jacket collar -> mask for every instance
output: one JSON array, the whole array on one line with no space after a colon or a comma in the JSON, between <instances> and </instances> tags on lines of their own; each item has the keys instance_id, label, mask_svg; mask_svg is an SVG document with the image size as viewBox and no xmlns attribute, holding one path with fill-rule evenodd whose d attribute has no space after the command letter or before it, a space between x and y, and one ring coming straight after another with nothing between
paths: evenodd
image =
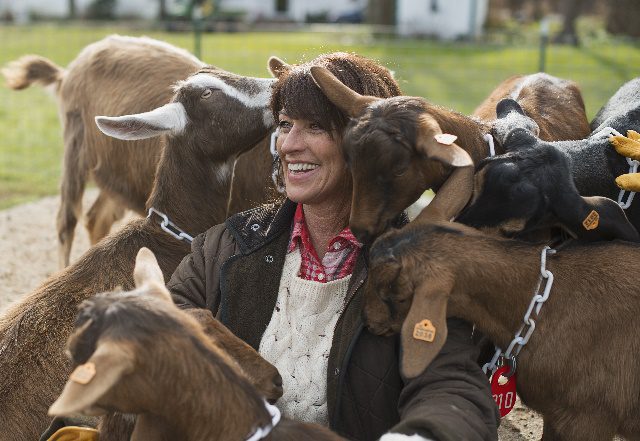
<instances>
[{"instance_id":1,"label":"jacket collar","mask_svg":"<svg viewBox=\"0 0 640 441\"><path fill-rule=\"evenodd\" d=\"M291 228L291 220L295 212L296 204L289 199L285 199L284 203L281 202L263 205L253 209L231 216L225 223L239 247L242 254L248 254L255 251L276 238L283 230Z\"/></svg>"}]
</instances>

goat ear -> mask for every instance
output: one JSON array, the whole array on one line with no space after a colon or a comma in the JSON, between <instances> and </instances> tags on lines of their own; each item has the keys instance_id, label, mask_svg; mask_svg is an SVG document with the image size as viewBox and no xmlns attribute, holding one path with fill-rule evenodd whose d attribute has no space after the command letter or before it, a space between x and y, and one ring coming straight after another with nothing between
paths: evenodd
<instances>
[{"instance_id":1,"label":"goat ear","mask_svg":"<svg viewBox=\"0 0 640 441\"><path fill-rule=\"evenodd\" d=\"M500 100L496 106L496 113L498 118L505 118L511 112L516 112L522 115L526 115L524 111L517 101L510 98L505 98Z\"/></svg>"},{"instance_id":2,"label":"goat ear","mask_svg":"<svg viewBox=\"0 0 640 441\"><path fill-rule=\"evenodd\" d=\"M629 221L623 209L614 201L608 198L599 196L589 197L578 196L577 192L572 196L564 192L559 201L554 201L553 208L563 227L567 229L572 235L582 240L593 241L618 239L635 242L640 242L640 236L635 228Z\"/></svg>"},{"instance_id":3,"label":"goat ear","mask_svg":"<svg viewBox=\"0 0 640 441\"><path fill-rule=\"evenodd\" d=\"M402 325L401 336L402 351L401 360L401 373L407 379L414 378L423 372L443 347L448 333L446 322L447 301L453 282L447 278L438 279L430 279L423 282L415 291L411 307Z\"/></svg>"},{"instance_id":4,"label":"goat ear","mask_svg":"<svg viewBox=\"0 0 640 441\"><path fill-rule=\"evenodd\" d=\"M156 258L152 251L147 248L141 247L137 255L134 270L134 277L135 285L139 288L145 286L149 288L147 294L153 295L167 301L172 302L170 294L165 286L163 274L160 268Z\"/></svg>"},{"instance_id":5,"label":"goat ear","mask_svg":"<svg viewBox=\"0 0 640 441\"><path fill-rule=\"evenodd\" d=\"M437 122L427 115L422 115L419 121L417 145L416 149L429 159L437 161L446 166L454 168L431 202L421 213L418 217L420 221L443 220L447 221L455 217L464 207L471 197L473 189L474 164L468 153L452 141L456 138L454 137L442 140L439 136L442 132Z\"/></svg>"},{"instance_id":6,"label":"goat ear","mask_svg":"<svg viewBox=\"0 0 640 441\"><path fill-rule=\"evenodd\" d=\"M179 134L182 133L188 122L188 117L184 106L178 102L172 102L148 112L136 114L115 117L103 116L96 116L95 121L98 127L104 134L118 139L127 140L139 140L159 136L165 133Z\"/></svg>"},{"instance_id":7,"label":"goat ear","mask_svg":"<svg viewBox=\"0 0 640 441\"><path fill-rule=\"evenodd\" d=\"M279 58L275 56L271 56L268 61L268 68L273 77L278 78L284 73L290 71L291 66Z\"/></svg>"},{"instance_id":8,"label":"goat ear","mask_svg":"<svg viewBox=\"0 0 640 441\"><path fill-rule=\"evenodd\" d=\"M348 116L353 118L359 116L369 104L382 99L376 97L361 95L345 85L326 68L319 66L312 66L310 69L311 75L318 86L329 100Z\"/></svg>"},{"instance_id":9,"label":"goat ear","mask_svg":"<svg viewBox=\"0 0 640 441\"><path fill-rule=\"evenodd\" d=\"M133 371L134 361L132 353L122 345L109 340L99 343L94 353L86 363L77 367L72 373L61 394L49 409L49 416L59 416L77 413L83 413L87 415L99 415L105 413L100 407L99 400L117 384L123 376Z\"/></svg>"}]
</instances>

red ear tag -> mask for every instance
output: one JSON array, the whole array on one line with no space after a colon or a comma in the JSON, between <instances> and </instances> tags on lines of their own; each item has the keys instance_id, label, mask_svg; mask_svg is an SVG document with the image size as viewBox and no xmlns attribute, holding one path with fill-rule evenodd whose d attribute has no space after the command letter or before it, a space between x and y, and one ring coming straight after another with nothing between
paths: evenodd
<instances>
[{"instance_id":1,"label":"red ear tag","mask_svg":"<svg viewBox=\"0 0 640 441\"><path fill-rule=\"evenodd\" d=\"M502 377L501 379L501 375L508 372L510 368L509 366L503 366L498 368L491 378L491 389L493 397L499 409L501 417L505 417L513 408L516 402L516 374L513 374L510 378Z\"/></svg>"}]
</instances>

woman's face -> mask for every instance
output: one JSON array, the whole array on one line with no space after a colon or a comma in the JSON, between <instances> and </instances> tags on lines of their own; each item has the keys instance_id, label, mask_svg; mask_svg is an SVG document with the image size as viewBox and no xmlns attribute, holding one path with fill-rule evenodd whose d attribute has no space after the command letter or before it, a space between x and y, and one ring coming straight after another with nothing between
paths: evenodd
<instances>
[{"instance_id":1,"label":"woman's face","mask_svg":"<svg viewBox=\"0 0 640 441\"><path fill-rule=\"evenodd\" d=\"M320 126L313 121L302 119L294 119L287 116L286 111L281 111L279 118L279 136L277 142L277 149L281 159L286 189L287 197L295 202L306 204L321 204L328 201L336 201L351 197L351 180L346 163L340 151L336 135Z\"/></svg>"}]
</instances>

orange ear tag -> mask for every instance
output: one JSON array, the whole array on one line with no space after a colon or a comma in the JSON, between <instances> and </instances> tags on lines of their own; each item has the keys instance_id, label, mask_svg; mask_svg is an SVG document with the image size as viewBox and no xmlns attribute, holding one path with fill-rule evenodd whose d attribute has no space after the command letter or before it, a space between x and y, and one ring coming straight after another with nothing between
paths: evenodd
<instances>
[{"instance_id":1,"label":"orange ear tag","mask_svg":"<svg viewBox=\"0 0 640 441\"><path fill-rule=\"evenodd\" d=\"M599 215L596 210L592 210L582 222L583 226L586 230L592 230L597 228L599 223Z\"/></svg>"},{"instance_id":2,"label":"orange ear tag","mask_svg":"<svg viewBox=\"0 0 640 441\"><path fill-rule=\"evenodd\" d=\"M454 143L458 136L451 134L441 133L443 134L438 134L434 136L434 139L440 144L446 145L450 145Z\"/></svg>"},{"instance_id":3,"label":"orange ear tag","mask_svg":"<svg viewBox=\"0 0 640 441\"><path fill-rule=\"evenodd\" d=\"M77 383L82 384L87 384L92 380L96 373L95 364L91 362L87 362L87 363L77 366L70 376L70 380Z\"/></svg>"},{"instance_id":4,"label":"orange ear tag","mask_svg":"<svg viewBox=\"0 0 640 441\"><path fill-rule=\"evenodd\" d=\"M433 342L435 338L436 329L428 319L425 319L415 324L413 334L413 339L422 340L428 342Z\"/></svg>"}]
</instances>

